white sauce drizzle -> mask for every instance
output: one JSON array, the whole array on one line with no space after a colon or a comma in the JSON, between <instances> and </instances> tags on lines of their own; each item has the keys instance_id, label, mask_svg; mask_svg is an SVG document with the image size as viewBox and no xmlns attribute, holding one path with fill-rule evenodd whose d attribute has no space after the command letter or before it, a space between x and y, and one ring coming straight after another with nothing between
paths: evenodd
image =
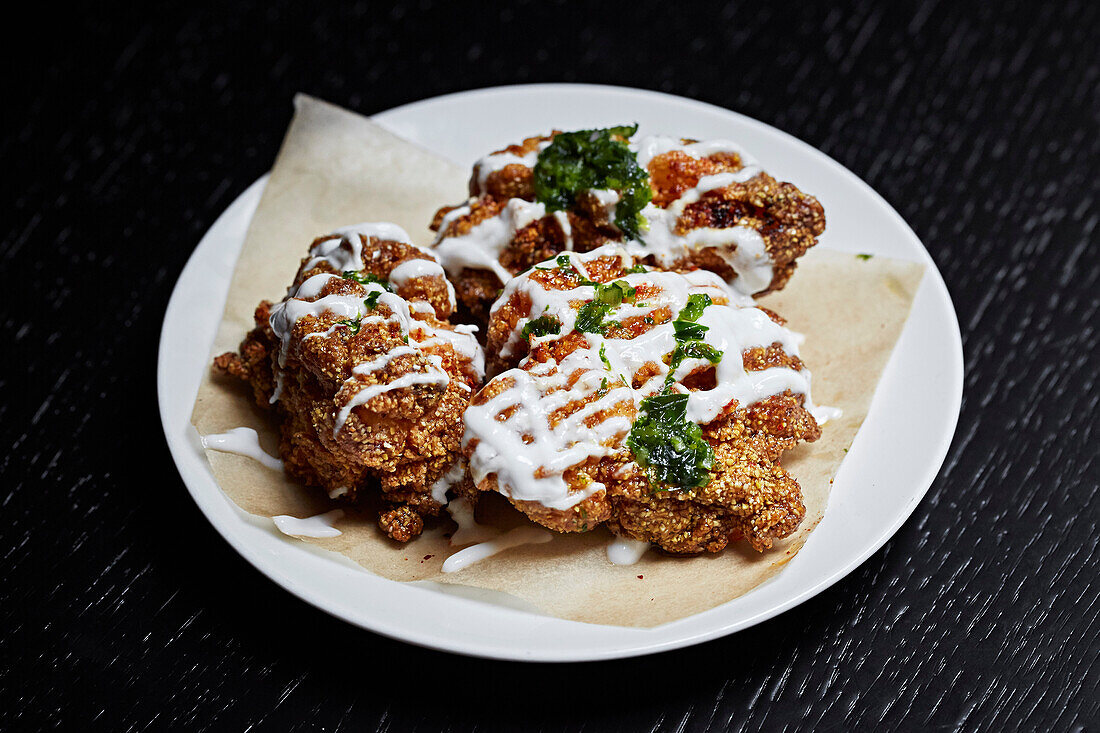
<instances>
[{"instance_id":1,"label":"white sauce drizzle","mask_svg":"<svg viewBox=\"0 0 1100 733\"><path fill-rule=\"evenodd\" d=\"M652 135L639 138L637 142L629 145L635 151L639 165L647 169L653 159L661 155L676 151L684 153L696 159L701 159L720 154L735 154L739 156L744 167L755 169L751 176L761 172L755 160L737 144L729 140L717 139L684 144L680 139L662 135Z\"/></svg>"},{"instance_id":2,"label":"white sauce drizzle","mask_svg":"<svg viewBox=\"0 0 1100 733\"><path fill-rule=\"evenodd\" d=\"M409 281L417 278L426 277L440 278L445 284L448 292L448 301L452 312L456 307L456 300L454 288L434 252L421 249L432 256L431 260L415 258L404 261L391 270L388 277L389 282L400 291ZM434 312L434 308L430 311L421 311L420 306L424 301L417 300L411 302L410 305L415 305L418 312Z\"/></svg>"},{"instance_id":3,"label":"white sauce drizzle","mask_svg":"<svg viewBox=\"0 0 1100 733\"><path fill-rule=\"evenodd\" d=\"M649 227L642 235L642 241L632 240L625 244L627 251L638 257L653 256L662 267L670 267L678 260L700 249L713 247L737 275L731 286L748 295L767 288L773 277L772 263L762 236L754 229L744 226L721 228L695 228L683 234L676 233L676 226L686 207L696 202L707 192L726 187L735 182L746 180L756 174L752 168L744 168L734 173L724 173L701 177L696 186L684 192L681 197L664 209L649 203L641 212Z\"/></svg>"},{"instance_id":4,"label":"white sauce drizzle","mask_svg":"<svg viewBox=\"0 0 1100 733\"><path fill-rule=\"evenodd\" d=\"M274 374L275 382L275 387L272 395L269 399L269 404L275 404L282 395L284 387L284 376L281 370L276 369Z\"/></svg>"},{"instance_id":5,"label":"white sauce drizzle","mask_svg":"<svg viewBox=\"0 0 1100 733\"><path fill-rule=\"evenodd\" d=\"M409 344L355 366L349 379L343 384L361 387L337 412L334 428L334 436L342 430L352 410L381 394L418 385L448 386L451 376L443 369L441 355L430 353L432 347L449 346L456 354L469 362L469 367L479 381L484 376L484 353L473 334L476 328L459 326L452 330L415 318L412 312L430 314L433 309L417 307L375 282L363 286L368 294L377 294L377 301L387 306L391 313L389 317L367 312L362 295L322 294L330 283L342 279L332 273L321 273L310 277L290 292L284 301L272 307L269 323L281 346L276 374L277 386L272 402L281 394L283 377L281 369L286 365L295 325L306 316L336 315L340 320L357 320L361 323L397 323ZM394 358L409 354L423 354L428 362L422 371L411 372L385 383L359 385L365 376L382 372ZM445 275L434 254L432 260L416 259L408 260L393 269L401 285L412 277ZM357 262L329 261L334 267L359 265L362 270L362 245L354 253ZM304 338L331 336L342 325L334 324L323 332L308 333ZM387 225L373 224L370 231L384 233L387 239L396 239L397 233L385 229ZM344 231L360 234L366 225L360 225ZM320 252L322 247L334 239L319 244L310 252ZM360 241L353 235L349 241Z\"/></svg>"},{"instance_id":6,"label":"white sauce drizzle","mask_svg":"<svg viewBox=\"0 0 1100 733\"><path fill-rule=\"evenodd\" d=\"M574 247L571 224L569 220L567 212L563 211L557 211L552 213L564 237L564 245L563 249L566 251L573 251Z\"/></svg>"},{"instance_id":7,"label":"white sauce drizzle","mask_svg":"<svg viewBox=\"0 0 1100 733\"><path fill-rule=\"evenodd\" d=\"M447 511L458 527L450 539L450 546L459 546L495 538L501 534L501 530L477 523L475 517L475 511L473 506L466 498L458 498L447 505Z\"/></svg>"},{"instance_id":8,"label":"white sauce drizzle","mask_svg":"<svg viewBox=\"0 0 1100 733\"><path fill-rule=\"evenodd\" d=\"M546 210L543 204L530 202L514 197L506 203L500 213L479 223L464 235L456 236L444 236L447 226L456 218L470 213L470 205L459 207L444 216L433 247L447 273L456 279L464 268L483 269L491 271L505 284L512 276L498 261L501 253L521 229L546 216Z\"/></svg>"},{"instance_id":9,"label":"white sauce drizzle","mask_svg":"<svg viewBox=\"0 0 1100 733\"><path fill-rule=\"evenodd\" d=\"M425 347L449 345L455 353L469 361L469 365L475 374L477 381L481 381L484 376L484 352L474 335L478 330L478 326L462 324L453 326L453 330L442 328L436 328L423 321L413 321L411 326L410 343L414 343L419 347Z\"/></svg>"},{"instance_id":10,"label":"white sauce drizzle","mask_svg":"<svg viewBox=\"0 0 1100 733\"><path fill-rule=\"evenodd\" d=\"M816 422L820 425L825 425L828 421L840 419L843 415L843 410L839 408L826 406L817 406L811 410Z\"/></svg>"},{"instance_id":11,"label":"white sauce drizzle","mask_svg":"<svg viewBox=\"0 0 1100 733\"><path fill-rule=\"evenodd\" d=\"M517 527L495 539L473 545L453 554L444 561L441 570L445 573L457 572L475 563L508 549L525 544L538 544L549 542L552 538L551 533L545 530L532 527Z\"/></svg>"},{"instance_id":12,"label":"white sauce drizzle","mask_svg":"<svg viewBox=\"0 0 1100 733\"><path fill-rule=\"evenodd\" d=\"M269 322L273 332L281 340L281 348L278 362L280 367L285 367L294 328L298 321L307 316L319 317L326 313L338 316L342 320L361 319L361 322L397 322L401 324L403 333L408 333L408 324L411 319L407 303L399 297L386 291L380 284L372 283L364 286L368 293L379 292L378 300L390 307L391 317L364 314L364 298L359 295L346 295L334 294L318 297L327 283L341 278L328 272L311 276L290 293L286 299L272 307ZM338 326L334 325L325 332L311 335L330 336Z\"/></svg>"},{"instance_id":13,"label":"white sauce drizzle","mask_svg":"<svg viewBox=\"0 0 1100 733\"><path fill-rule=\"evenodd\" d=\"M366 222L338 229L330 233L329 238L311 248L310 253L312 257L306 264L304 270L307 271L325 262L341 274L346 271L361 271L366 266L362 258L364 239L369 243L370 239L401 242L412 245L410 237L400 226L387 222Z\"/></svg>"},{"instance_id":14,"label":"white sauce drizzle","mask_svg":"<svg viewBox=\"0 0 1100 733\"><path fill-rule=\"evenodd\" d=\"M614 223L614 219L618 203L621 199L620 195L616 190L592 189L588 192L595 197L603 210L607 222Z\"/></svg>"},{"instance_id":15,"label":"white sauce drizzle","mask_svg":"<svg viewBox=\"0 0 1100 733\"><path fill-rule=\"evenodd\" d=\"M549 145L551 141L541 141L535 149L521 156L505 151L490 154L481 158L475 163L475 167L479 192L484 192L486 187L488 177L493 173L501 170L510 165L518 164L532 169L537 161L538 154Z\"/></svg>"},{"instance_id":16,"label":"white sauce drizzle","mask_svg":"<svg viewBox=\"0 0 1100 733\"><path fill-rule=\"evenodd\" d=\"M388 383L367 385L344 404L338 411L334 427L334 436L340 432L353 409L384 393L417 385L428 385L446 387L450 381L449 375L439 366L432 364L423 372L412 372L401 376ZM403 353L417 353L411 349L403 352L404 347L400 347L373 361L358 365L353 370L353 379L360 375L379 371L393 358Z\"/></svg>"},{"instance_id":17,"label":"white sauce drizzle","mask_svg":"<svg viewBox=\"0 0 1100 733\"><path fill-rule=\"evenodd\" d=\"M465 475L467 466L465 458L460 456L450 468L431 485L430 489L432 498L437 502L443 505L448 505L448 501L446 495L449 489L462 480Z\"/></svg>"},{"instance_id":18,"label":"white sauce drizzle","mask_svg":"<svg viewBox=\"0 0 1100 733\"><path fill-rule=\"evenodd\" d=\"M645 136L630 144L642 168L647 168L654 158L675 151L700 159L720 154L737 154L743 166L740 170L701 177L696 186L687 190L665 209L649 203L641 212L648 225L639 239L623 243L630 253L639 257L653 256L664 268L700 249L714 248L736 275L731 285L742 293L751 294L766 289L773 279L773 265L761 234L751 227L697 228L682 234L676 232L676 226L686 207L698 201L707 192L750 179L761 172L760 165L738 145L728 140L715 140L686 143L668 136ZM479 223L465 235L450 237L442 234L455 219L470 214L471 208L468 204L453 210L444 217L434 246L451 278L457 277L463 268L490 270L505 284L512 275L499 264L499 257L518 231L546 214L544 205L516 198L509 201L500 214ZM509 165L518 164L534 167L539 152L550 143L544 141L537 150L520 156L509 153L496 153L480 159L475 167L479 190L483 191L488 175ZM620 195L613 190L590 190L606 213L608 222L613 222ZM572 231L564 212L554 212L565 237L565 250L573 250Z\"/></svg>"},{"instance_id":19,"label":"white sauce drizzle","mask_svg":"<svg viewBox=\"0 0 1100 733\"><path fill-rule=\"evenodd\" d=\"M272 518L277 529L284 534L294 537L303 538L330 538L339 536L343 533L332 524L346 515L343 509L336 509L325 513L305 518L298 518L287 515L279 515Z\"/></svg>"},{"instance_id":20,"label":"white sauce drizzle","mask_svg":"<svg viewBox=\"0 0 1100 733\"><path fill-rule=\"evenodd\" d=\"M221 452L237 454L251 458L272 469L283 470L283 461L270 455L260 447L258 433L254 429L247 427L238 427L219 434L212 434L200 437L204 448Z\"/></svg>"},{"instance_id":21,"label":"white sauce drizzle","mask_svg":"<svg viewBox=\"0 0 1100 733\"><path fill-rule=\"evenodd\" d=\"M443 268L439 263L433 260L414 258L403 262L392 269L388 279L397 288L403 287L409 280L420 277L441 277L445 275Z\"/></svg>"},{"instance_id":22,"label":"white sauce drizzle","mask_svg":"<svg viewBox=\"0 0 1100 733\"><path fill-rule=\"evenodd\" d=\"M559 362L525 363L496 377L494 381L510 380L511 385L484 403L470 406L465 414L464 448L477 441L469 457L471 475L476 485L496 474L499 491L514 500L533 501L555 510L568 509L605 487L597 483L572 491L562 475L570 467L620 451L633 423L628 415L617 415L589 425L589 418L625 402L637 410L641 400L662 390L669 369L661 358L676 349L675 330L671 322L656 325L633 339L615 339L584 333L587 345L575 349ZM785 391L804 396L806 409L817 415L810 394L810 371L779 367L747 372L742 361L743 351L779 344L789 356L797 356L802 337L775 323L764 311L750 305L752 299L734 292L713 272L699 271L684 274L652 271L621 276L634 288L645 283L661 289L642 304L622 304L608 315L617 321L667 308L675 318L693 293L708 294L715 303L705 309L697 322L709 328L704 341L724 354L715 368L715 387L688 393L687 418L703 426L717 418L735 399L741 409ZM552 314L561 322L560 333L531 341L558 339L573 332L580 305L593 297L593 287L583 286L568 290L548 290L524 274L510 281L497 303L498 307L520 291L531 301L531 315ZM633 262L620 247L608 245L583 255L567 255L583 273L583 264L599 257L618 256L628 266ZM686 392L679 382L697 368L711 366L705 359L685 359L673 376L678 391ZM551 427L547 416L569 403L591 400ZM643 366L655 372L638 390L622 383L620 375L630 382ZM502 353L521 341L518 333L529 319L520 319ZM600 388L606 392L595 400L591 398Z\"/></svg>"},{"instance_id":23,"label":"white sauce drizzle","mask_svg":"<svg viewBox=\"0 0 1100 733\"><path fill-rule=\"evenodd\" d=\"M650 547L650 542L616 536L608 545L606 549L608 560L616 565L626 566L636 564Z\"/></svg>"}]
</instances>

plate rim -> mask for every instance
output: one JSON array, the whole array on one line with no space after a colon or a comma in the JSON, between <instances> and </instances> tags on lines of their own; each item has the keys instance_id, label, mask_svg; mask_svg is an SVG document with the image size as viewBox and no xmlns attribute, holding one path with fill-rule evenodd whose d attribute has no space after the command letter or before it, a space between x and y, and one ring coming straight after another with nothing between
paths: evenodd
<instances>
[{"instance_id":1,"label":"plate rim","mask_svg":"<svg viewBox=\"0 0 1100 733\"><path fill-rule=\"evenodd\" d=\"M240 538L211 504L218 498L242 515L214 482L217 497L208 497L183 471L189 459L186 435L176 435L178 416L170 414L164 394L171 388L166 375L166 360L170 347L170 326L181 306L180 287L198 266L199 253L209 236L241 208L249 206L251 196L257 200L269 174L253 182L224 210L202 236L175 283L164 316L158 346L157 389L162 428L177 471L199 509L230 547L269 579L307 603L350 624L414 645L477 657L523 661L575 662L631 657L688 646L743 630L773 617L817 595L854 571L896 534L927 493L943 465L956 432L961 409L964 373L961 333L953 301L934 260L901 215L866 182L826 154L789 133L732 110L685 97L654 91L612 85L551 83L506 85L457 92L412 102L370 116L380 124L428 106L459 98L484 97L522 93L611 94L633 97L647 104L660 103L697 106L760 128L794 142L873 198L909 238L927 267L922 287L930 287L946 312L950 333L949 393L951 410L936 450L919 481L920 491L914 492L901 510L879 533L877 537L847 562L768 609L731 621L714 623L702 630L677 634L663 640L644 638L705 614L720 615L724 604L696 615L650 629L630 629L638 639L609 648L580 652L573 650L543 650L538 652L506 646L493 647L469 642L460 636L434 637L430 634L410 635L407 629L374 618L367 620L329 602L301 584L295 577L266 561L260 550ZM607 629L623 629L545 617L491 606L493 613L518 613L541 624L564 624ZM442 605L483 603L415 588L436 598L446 598ZM364 572L363 577L408 589L413 587ZM184 416L184 434L190 426L190 410Z\"/></svg>"}]
</instances>

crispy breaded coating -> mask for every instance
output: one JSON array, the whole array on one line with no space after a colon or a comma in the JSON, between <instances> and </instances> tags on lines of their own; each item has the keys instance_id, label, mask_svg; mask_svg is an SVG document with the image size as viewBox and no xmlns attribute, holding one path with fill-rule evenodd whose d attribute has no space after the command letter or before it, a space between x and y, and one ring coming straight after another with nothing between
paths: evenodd
<instances>
[{"instance_id":1,"label":"crispy breaded coating","mask_svg":"<svg viewBox=\"0 0 1100 733\"><path fill-rule=\"evenodd\" d=\"M802 441L815 441L820 435L820 428L798 398L786 392L757 403L747 410L738 409L704 428L704 437L716 452L711 481L705 487L671 491L654 491L642 482L635 482L610 498L615 510L607 526L619 535L654 543L674 555L721 551L731 539L744 538L759 552L770 548L774 540L789 536L799 525L806 514L800 486L778 463L782 452Z\"/></svg>"},{"instance_id":2,"label":"crispy breaded coating","mask_svg":"<svg viewBox=\"0 0 1100 733\"><path fill-rule=\"evenodd\" d=\"M373 237L369 232L348 231L317 239L304 259L288 295L280 304L262 303L255 312L255 326L236 352L215 358L216 370L249 382L259 405L276 409L280 425L280 452L288 474L308 485L321 487L332 497L351 502L380 490L384 505L380 526L394 540L407 541L423 529L422 516L437 514L441 506L431 489L461 457L462 416L470 396L480 385L483 372L481 352L469 328L453 326L445 320L454 311L453 293L434 257L404 240Z\"/></svg>"},{"instance_id":3,"label":"crispy breaded coating","mask_svg":"<svg viewBox=\"0 0 1100 733\"><path fill-rule=\"evenodd\" d=\"M781 289L792 275L798 258L814 245L826 226L821 203L792 184L778 181L760 169L733 146L644 137L633 144L649 175L653 201L642 213L651 223L638 240L627 240L613 221L614 201L591 191L582 193L567 211L554 213L543 210L536 200L533 167L539 154L559 132L532 138L486 156L474 166L469 186L471 198L464 206L440 208L431 226L437 233L436 243L456 287L462 316L484 325L489 306L507 279L564 250L588 252L610 242L635 241L631 252L648 264L675 271L711 270L748 293L759 295ZM531 216L519 218L519 226L493 224L510 201L528 202ZM743 234L752 232L760 239L760 254L755 253ZM719 243L714 244L715 230L732 232ZM467 256L478 247L486 252L482 261ZM770 269L759 269L763 256ZM665 222L661 209L671 217Z\"/></svg>"},{"instance_id":4,"label":"crispy breaded coating","mask_svg":"<svg viewBox=\"0 0 1100 733\"><path fill-rule=\"evenodd\" d=\"M603 523L620 536L647 541L675 555L721 551L731 539L743 538L761 552L796 529L805 515L800 486L779 464L783 452L820 436L820 428L808 408L809 377L796 353L797 340L775 313L752 306L711 273L638 272L637 259L612 246L591 253L547 261L510 282L493 311L488 330L491 379L468 406L465 449L476 489L501 493L531 519L558 532L588 531ZM645 397L686 395L688 413L696 416L711 458L700 485L676 486L658 480L631 446L634 426L651 407ZM766 382L780 385L772 393L743 400ZM673 363L677 350L690 341L689 357Z\"/></svg>"}]
</instances>

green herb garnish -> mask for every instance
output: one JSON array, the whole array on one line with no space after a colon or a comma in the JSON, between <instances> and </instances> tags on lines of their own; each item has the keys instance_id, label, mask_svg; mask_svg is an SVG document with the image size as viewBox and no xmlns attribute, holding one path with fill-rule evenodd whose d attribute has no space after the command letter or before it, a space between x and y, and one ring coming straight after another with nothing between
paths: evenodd
<instances>
[{"instance_id":1,"label":"green herb garnish","mask_svg":"<svg viewBox=\"0 0 1100 733\"><path fill-rule=\"evenodd\" d=\"M524 326L521 331L523 338L527 339L533 334L538 337L548 336L547 335L560 333L561 325L560 321L553 315L544 314L534 319L528 321Z\"/></svg>"},{"instance_id":2,"label":"green herb garnish","mask_svg":"<svg viewBox=\"0 0 1100 733\"><path fill-rule=\"evenodd\" d=\"M611 371L612 367L611 364L606 355L606 344L601 343L599 351L599 356L608 371Z\"/></svg>"},{"instance_id":3,"label":"green herb garnish","mask_svg":"<svg viewBox=\"0 0 1100 733\"><path fill-rule=\"evenodd\" d=\"M638 164L637 157L624 141L615 138L630 138L637 130L637 124L594 130L584 130L558 134L549 145L539 153L534 173L536 199L552 211L567 209L576 203L578 195L585 191L610 189L618 192L620 197L615 209L615 223L628 237L637 238L645 221L640 212L652 198L648 172Z\"/></svg>"},{"instance_id":4,"label":"green herb garnish","mask_svg":"<svg viewBox=\"0 0 1100 733\"><path fill-rule=\"evenodd\" d=\"M695 340L702 339L709 328L701 324L688 321L675 320L673 324L675 332L675 338L678 340Z\"/></svg>"},{"instance_id":5,"label":"green herb garnish","mask_svg":"<svg viewBox=\"0 0 1100 733\"><path fill-rule=\"evenodd\" d=\"M390 292L394 292L395 290L391 283L376 276L370 273L353 271L344 271L342 278L354 281L362 285L377 284L383 287Z\"/></svg>"},{"instance_id":6,"label":"green herb garnish","mask_svg":"<svg viewBox=\"0 0 1100 733\"><path fill-rule=\"evenodd\" d=\"M336 322L336 325L340 325L350 329L353 335L358 333L361 327L361 323L359 319L344 319Z\"/></svg>"},{"instance_id":7,"label":"green herb garnish","mask_svg":"<svg viewBox=\"0 0 1100 733\"><path fill-rule=\"evenodd\" d=\"M705 359L713 364L719 363L724 353L699 340L690 340L677 345L670 360L669 367L669 375L666 379L671 381L671 376L686 358Z\"/></svg>"},{"instance_id":8,"label":"green herb garnish","mask_svg":"<svg viewBox=\"0 0 1100 733\"><path fill-rule=\"evenodd\" d=\"M576 329L582 332L604 334L610 326L620 325L616 322L604 323L604 319L612 309L620 305L624 302L633 303L637 290L624 280L618 280L610 283L591 283L595 289L594 299L580 308L576 322Z\"/></svg>"},{"instance_id":9,"label":"green herb garnish","mask_svg":"<svg viewBox=\"0 0 1100 733\"><path fill-rule=\"evenodd\" d=\"M686 418L688 395L671 392L675 371L686 358L699 358L718 364L723 353L702 340L709 328L696 322L712 301L706 294L693 294L673 322L677 344L669 359L669 369L662 392L641 401L642 414L634 423L626 442L639 464L646 469L651 482L663 490L694 488L708 484L714 457L713 449L703 438L700 426Z\"/></svg>"},{"instance_id":10,"label":"green herb garnish","mask_svg":"<svg viewBox=\"0 0 1100 733\"><path fill-rule=\"evenodd\" d=\"M367 296L364 301L364 303L368 309L373 309L377 306L377 302L380 296L382 291L371 291Z\"/></svg>"},{"instance_id":11,"label":"green herb garnish","mask_svg":"<svg viewBox=\"0 0 1100 733\"><path fill-rule=\"evenodd\" d=\"M688 297L688 302L678 315L677 320L682 321L697 321L702 314L704 309L714 303L709 296L705 294L693 294Z\"/></svg>"},{"instance_id":12,"label":"green herb garnish","mask_svg":"<svg viewBox=\"0 0 1100 733\"><path fill-rule=\"evenodd\" d=\"M694 294L689 297L688 302L673 322L677 345L669 358L669 371L664 385L667 391L674 380L673 375L685 359L690 358L704 359L716 364L721 360L723 352L701 341L710 327L696 323L706 307L712 304L710 297L704 294Z\"/></svg>"},{"instance_id":13,"label":"green herb garnish","mask_svg":"<svg viewBox=\"0 0 1100 733\"><path fill-rule=\"evenodd\" d=\"M577 330L584 333L596 333L603 334L605 329L603 325L602 320L608 309L597 301L593 301L586 304L580 308L575 324Z\"/></svg>"},{"instance_id":14,"label":"green herb garnish","mask_svg":"<svg viewBox=\"0 0 1100 733\"><path fill-rule=\"evenodd\" d=\"M624 280L618 280L608 284L598 284L596 287L596 299L605 304L613 306L617 306L624 302L633 302L637 290Z\"/></svg>"},{"instance_id":15,"label":"green herb garnish","mask_svg":"<svg viewBox=\"0 0 1100 733\"><path fill-rule=\"evenodd\" d=\"M863 253L855 255L858 259L866 261L866 260L870 260L873 256L872 254Z\"/></svg>"},{"instance_id":16,"label":"green herb garnish","mask_svg":"<svg viewBox=\"0 0 1100 733\"><path fill-rule=\"evenodd\" d=\"M714 459L713 449L702 437L701 427L686 418L688 395L665 392L642 400L641 405L643 413L635 422L626 442L640 465L646 469L651 481L666 489L673 488L686 489L704 486L709 482Z\"/></svg>"}]
</instances>

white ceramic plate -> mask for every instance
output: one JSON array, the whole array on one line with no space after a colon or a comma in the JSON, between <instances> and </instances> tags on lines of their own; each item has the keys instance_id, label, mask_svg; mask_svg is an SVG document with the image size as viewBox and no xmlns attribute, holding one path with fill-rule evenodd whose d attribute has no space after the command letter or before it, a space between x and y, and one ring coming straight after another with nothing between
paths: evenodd
<instances>
[{"instance_id":1,"label":"white ceramic plate","mask_svg":"<svg viewBox=\"0 0 1100 733\"><path fill-rule=\"evenodd\" d=\"M269 526L248 519L223 495L213 478L189 418L247 225L260 197L265 179L253 183L221 216L203 238L178 280L166 313L159 350L158 385L161 414L167 441L183 480L206 517L239 553L278 584L315 606L358 626L415 644L477 656L525 660L572 661L634 656L694 644L753 626L813 596L848 574L889 539L914 509L931 484L948 450L960 409L963 369L959 328L947 290L928 253L898 214L866 184L827 156L774 128L721 108L653 92L588 85L534 85L487 89L430 99L375 115L377 123L467 167L485 152L549 128L572 129L639 122L643 133L662 132L699 138L724 137L740 142L770 173L818 196L827 211L828 227L820 246L926 262L928 267L909 320L879 386L868 417L835 480L828 511L802 551L777 576L746 595L709 611L653 629L622 628L563 621L423 586L387 581L274 532Z\"/></svg>"}]
</instances>

